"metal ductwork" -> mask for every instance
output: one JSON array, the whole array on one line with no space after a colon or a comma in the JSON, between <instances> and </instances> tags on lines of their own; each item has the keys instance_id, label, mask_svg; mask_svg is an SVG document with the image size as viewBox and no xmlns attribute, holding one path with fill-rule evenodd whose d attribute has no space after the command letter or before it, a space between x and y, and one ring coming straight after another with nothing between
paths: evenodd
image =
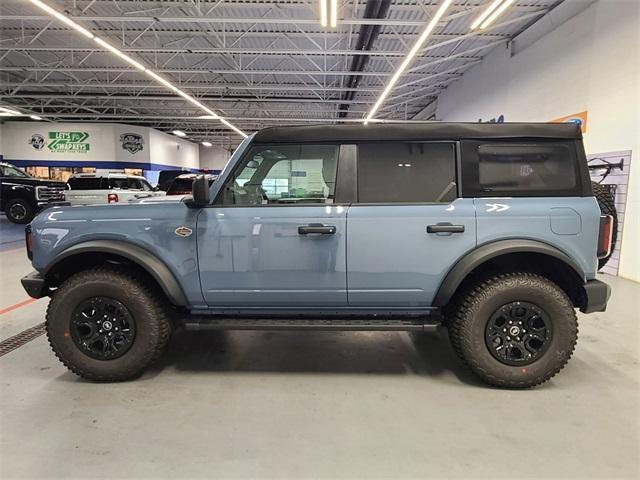
<instances>
[{"instance_id":1,"label":"metal ductwork","mask_svg":"<svg viewBox=\"0 0 640 480\"><path fill-rule=\"evenodd\" d=\"M362 25L360 29L355 49L363 51L368 51L372 49L381 29L381 25ZM368 0L365 7L364 18L377 19L385 19L391 4L391 0ZM352 58L349 70L353 72L360 72L364 71L369 60L370 56L366 55L357 55ZM358 75L352 75L348 77L346 85L349 88L356 89L362 77ZM343 118L347 116L350 104L340 104L338 117ZM351 90L342 94L342 100L348 101L353 99L356 94L356 90Z\"/></svg>"}]
</instances>

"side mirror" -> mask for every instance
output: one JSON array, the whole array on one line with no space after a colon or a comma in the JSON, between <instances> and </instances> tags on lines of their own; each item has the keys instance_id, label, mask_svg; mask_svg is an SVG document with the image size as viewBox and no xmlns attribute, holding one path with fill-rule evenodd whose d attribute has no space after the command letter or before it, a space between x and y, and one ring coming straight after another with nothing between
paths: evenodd
<instances>
[{"instance_id":1,"label":"side mirror","mask_svg":"<svg viewBox=\"0 0 640 480\"><path fill-rule=\"evenodd\" d=\"M192 192L193 202L195 206L204 206L210 204L209 187L209 182L203 174L195 178L192 185Z\"/></svg>"}]
</instances>

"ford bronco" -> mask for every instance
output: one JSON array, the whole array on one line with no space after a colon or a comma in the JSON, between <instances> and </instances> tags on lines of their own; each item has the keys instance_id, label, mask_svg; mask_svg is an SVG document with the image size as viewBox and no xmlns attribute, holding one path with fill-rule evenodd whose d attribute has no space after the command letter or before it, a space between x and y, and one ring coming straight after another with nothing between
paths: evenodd
<instances>
[{"instance_id":1,"label":"ford bronco","mask_svg":"<svg viewBox=\"0 0 640 480\"><path fill-rule=\"evenodd\" d=\"M69 369L87 379L109 381L134 378L161 354L172 329L282 329L423 330L445 325L456 354L488 384L521 389L543 383L561 370L574 352L578 330L576 308L585 313L605 311L611 289L596 278L598 258L610 254L613 219L603 215L593 194L579 127L572 124L473 124L429 123L280 127L264 129L243 140L217 181L210 186L204 176L194 180L192 195L175 201L52 208L38 215L27 229L27 250L36 271L21 280L31 297L51 296L46 316L47 335L54 352Z\"/></svg>"}]
</instances>

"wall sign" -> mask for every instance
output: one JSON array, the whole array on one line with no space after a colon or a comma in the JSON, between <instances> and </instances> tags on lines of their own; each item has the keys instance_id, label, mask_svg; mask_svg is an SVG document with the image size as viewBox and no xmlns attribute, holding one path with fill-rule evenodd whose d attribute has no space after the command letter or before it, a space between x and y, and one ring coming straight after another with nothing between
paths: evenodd
<instances>
[{"instance_id":1,"label":"wall sign","mask_svg":"<svg viewBox=\"0 0 640 480\"><path fill-rule=\"evenodd\" d=\"M48 137L51 141L48 143L47 147L50 151L58 153L85 153L90 151L90 144L86 141L89 137L89 133L85 132L48 132Z\"/></svg>"},{"instance_id":2,"label":"wall sign","mask_svg":"<svg viewBox=\"0 0 640 480\"><path fill-rule=\"evenodd\" d=\"M558 118L551 121L551 123L575 123L579 125L583 134L587 132L587 111L582 112Z\"/></svg>"},{"instance_id":3,"label":"wall sign","mask_svg":"<svg viewBox=\"0 0 640 480\"><path fill-rule=\"evenodd\" d=\"M30 137L29 143L34 149L39 151L43 149L45 145L45 140L43 136L39 134L32 134L31 139Z\"/></svg>"},{"instance_id":4,"label":"wall sign","mask_svg":"<svg viewBox=\"0 0 640 480\"><path fill-rule=\"evenodd\" d=\"M120 135L120 140L123 150L127 151L131 154L134 154L144 149L144 141L142 135L135 133L125 133Z\"/></svg>"}]
</instances>

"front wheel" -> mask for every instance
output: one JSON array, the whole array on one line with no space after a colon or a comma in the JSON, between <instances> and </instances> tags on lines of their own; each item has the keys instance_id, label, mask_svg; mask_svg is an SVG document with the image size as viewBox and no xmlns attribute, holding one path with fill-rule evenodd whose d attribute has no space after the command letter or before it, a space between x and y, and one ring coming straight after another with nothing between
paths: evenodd
<instances>
[{"instance_id":1,"label":"front wheel","mask_svg":"<svg viewBox=\"0 0 640 480\"><path fill-rule=\"evenodd\" d=\"M511 388L528 388L545 382L558 373L566 364L574 351L578 332L577 319L572 302L561 288L547 278L529 273L512 273L493 277L477 284L459 295L451 311L453 316L449 319L449 335L457 354L487 383L497 386Z\"/></svg>"},{"instance_id":2,"label":"front wheel","mask_svg":"<svg viewBox=\"0 0 640 480\"><path fill-rule=\"evenodd\" d=\"M34 218L34 209L30 203L26 200L21 198L17 198L7 202L5 209L5 214L10 222L18 224L27 224Z\"/></svg>"},{"instance_id":3,"label":"front wheel","mask_svg":"<svg viewBox=\"0 0 640 480\"><path fill-rule=\"evenodd\" d=\"M169 338L170 324L165 306L159 293L145 284L145 280L124 271L106 268L98 268L77 273L65 281L54 293L47 311L46 324L48 339L55 354L69 370L84 378L99 381L120 381L136 377L160 355Z\"/></svg>"}]
</instances>

